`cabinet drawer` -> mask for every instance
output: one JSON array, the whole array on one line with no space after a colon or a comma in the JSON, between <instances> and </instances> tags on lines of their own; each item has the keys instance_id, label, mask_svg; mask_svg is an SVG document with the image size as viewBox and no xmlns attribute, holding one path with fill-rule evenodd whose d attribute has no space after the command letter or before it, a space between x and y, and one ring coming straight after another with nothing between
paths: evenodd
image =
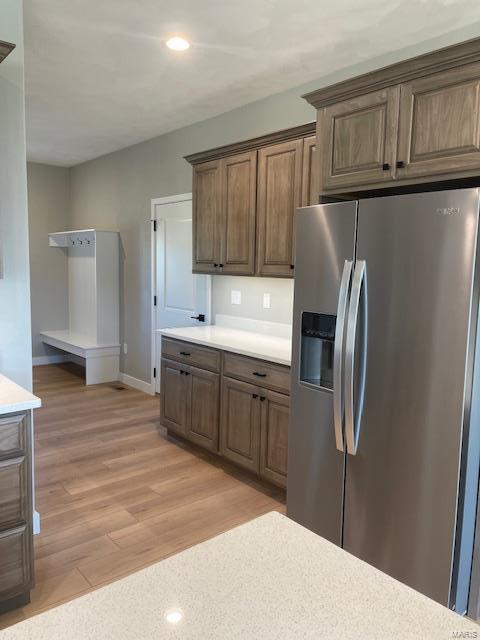
<instances>
[{"instance_id":1,"label":"cabinet drawer","mask_svg":"<svg viewBox=\"0 0 480 640\"><path fill-rule=\"evenodd\" d=\"M31 586L33 573L32 568L31 535L29 527L25 525L9 530L0 532L0 597L2 600L12 597L25 591Z\"/></svg>"},{"instance_id":2,"label":"cabinet drawer","mask_svg":"<svg viewBox=\"0 0 480 640\"><path fill-rule=\"evenodd\" d=\"M6 417L0 418L0 458L10 457L25 452L27 437L26 431L27 427L27 421L26 414L19 414L15 415L10 415Z\"/></svg>"},{"instance_id":3,"label":"cabinet drawer","mask_svg":"<svg viewBox=\"0 0 480 640\"><path fill-rule=\"evenodd\" d=\"M230 353L224 353L224 367L223 372L225 376L231 377L250 382L262 387L268 388L288 394L290 393L290 368L261 360L251 358Z\"/></svg>"},{"instance_id":4,"label":"cabinet drawer","mask_svg":"<svg viewBox=\"0 0 480 640\"><path fill-rule=\"evenodd\" d=\"M186 364L190 364L201 368L216 372L220 372L220 352L210 348L196 345L188 342L178 341L173 339L162 337L162 356L168 358L173 359Z\"/></svg>"},{"instance_id":5,"label":"cabinet drawer","mask_svg":"<svg viewBox=\"0 0 480 640\"><path fill-rule=\"evenodd\" d=\"M27 462L24 456L17 458L0 462L0 529L2 529L20 524L28 520L28 487Z\"/></svg>"}]
</instances>

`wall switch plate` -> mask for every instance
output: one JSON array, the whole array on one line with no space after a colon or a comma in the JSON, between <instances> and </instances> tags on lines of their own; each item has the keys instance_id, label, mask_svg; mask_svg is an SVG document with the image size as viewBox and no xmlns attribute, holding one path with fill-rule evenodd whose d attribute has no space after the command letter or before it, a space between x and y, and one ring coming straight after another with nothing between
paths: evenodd
<instances>
[{"instance_id":1,"label":"wall switch plate","mask_svg":"<svg viewBox=\"0 0 480 640\"><path fill-rule=\"evenodd\" d=\"M123 353L126 355L128 352L128 347L127 343L124 343L123 346Z\"/></svg>"},{"instance_id":2,"label":"wall switch plate","mask_svg":"<svg viewBox=\"0 0 480 640\"><path fill-rule=\"evenodd\" d=\"M266 309L270 309L271 307L271 294L269 293L264 293L263 296L263 308Z\"/></svg>"},{"instance_id":3,"label":"wall switch plate","mask_svg":"<svg viewBox=\"0 0 480 640\"><path fill-rule=\"evenodd\" d=\"M231 304L234 305L240 305L241 303L241 291L237 290L232 290L231 293Z\"/></svg>"}]
</instances>

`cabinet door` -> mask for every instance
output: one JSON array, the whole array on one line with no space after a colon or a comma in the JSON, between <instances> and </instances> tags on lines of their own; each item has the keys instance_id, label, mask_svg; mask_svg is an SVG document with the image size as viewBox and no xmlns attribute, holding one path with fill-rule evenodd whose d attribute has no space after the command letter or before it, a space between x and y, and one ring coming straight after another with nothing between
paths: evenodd
<instances>
[{"instance_id":1,"label":"cabinet door","mask_svg":"<svg viewBox=\"0 0 480 640\"><path fill-rule=\"evenodd\" d=\"M210 450L217 451L218 445L219 411L220 396L219 379L218 374L192 367L189 367L190 404L190 418L187 430L187 437L194 442Z\"/></svg>"},{"instance_id":2,"label":"cabinet door","mask_svg":"<svg viewBox=\"0 0 480 640\"><path fill-rule=\"evenodd\" d=\"M294 216L296 208L301 205L302 181L303 138L259 149L258 155L257 214L258 225L257 238L257 274L267 276L293 276L294 240Z\"/></svg>"},{"instance_id":3,"label":"cabinet door","mask_svg":"<svg viewBox=\"0 0 480 640\"><path fill-rule=\"evenodd\" d=\"M260 474L267 479L282 487L286 487L287 475L288 440L289 406L289 396L269 391L262 390L261 397L261 437Z\"/></svg>"},{"instance_id":4,"label":"cabinet door","mask_svg":"<svg viewBox=\"0 0 480 640\"><path fill-rule=\"evenodd\" d=\"M18 458L7 460L0 462L0 529L9 527L27 522L29 517L29 500L28 469L26 460L23 456Z\"/></svg>"},{"instance_id":5,"label":"cabinet door","mask_svg":"<svg viewBox=\"0 0 480 640\"><path fill-rule=\"evenodd\" d=\"M227 378L223 378L222 385L222 415L220 431L220 448L222 455L236 463L254 472L259 472L260 418L260 411L259 390L256 386Z\"/></svg>"},{"instance_id":6,"label":"cabinet door","mask_svg":"<svg viewBox=\"0 0 480 640\"><path fill-rule=\"evenodd\" d=\"M315 134L304 139L303 158L302 181L302 206L306 206L318 204L319 198L319 170L317 158L317 139Z\"/></svg>"},{"instance_id":7,"label":"cabinet door","mask_svg":"<svg viewBox=\"0 0 480 640\"><path fill-rule=\"evenodd\" d=\"M399 91L398 87L388 88L326 107L319 115L319 127L321 134L322 146L319 150L319 157L321 165L321 191L330 190L392 180L395 172L396 146L398 123L398 101Z\"/></svg>"},{"instance_id":8,"label":"cabinet door","mask_svg":"<svg viewBox=\"0 0 480 640\"><path fill-rule=\"evenodd\" d=\"M223 255L221 261L222 267L220 272L228 274L253 275L255 270L256 197L257 157L257 151L252 151L225 158L221 161L222 169L222 212L224 219Z\"/></svg>"},{"instance_id":9,"label":"cabinet door","mask_svg":"<svg viewBox=\"0 0 480 640\"><path fill-rule=\"evenodd\" d=\"M407 178L453 172L475 170L480 169L480 63L475 63L458 69L454 69L404 84L401 89L398 159L400 165L397 171L398 178Z\"/></svg>"},{"instance_id":10,"label":"cabinet door","mask_svg":"<svg viewBox=\"0 0 480 640\"><path fill-rule=\"evenodd\" d=\"M189 388L189 377L186 373L187 366L176 363L162 358L161 367L161 421L164 426L181 435L186 436L189 414L189 405L190 401Z\"/></svg>"},{"instance_id":11,"label":"cabinet door","mask_svg":"<svg viewBox=\"0 0 480 640\"><path fill-rule=\"evenodd\" d=\"M214 273L218 272L218 264L221 263L223 235L223 223L221 207L221 168L219 160L195 165L193 169L193 216L192 220L193 236L193 272Z\"/></svg>"},{"instance_id":12,"label":"cabinet door","mask_svg":"<svg viewBox=\"0 0 480 640\"><path fill-rule=\"evenodd\" d=\"M29 525L25 525L14 529L0 531L0 599L3 600L20 594L28 590L31 586L33 574L33 561L31 537L31 531Z\"/></svg>"}]
</instances>

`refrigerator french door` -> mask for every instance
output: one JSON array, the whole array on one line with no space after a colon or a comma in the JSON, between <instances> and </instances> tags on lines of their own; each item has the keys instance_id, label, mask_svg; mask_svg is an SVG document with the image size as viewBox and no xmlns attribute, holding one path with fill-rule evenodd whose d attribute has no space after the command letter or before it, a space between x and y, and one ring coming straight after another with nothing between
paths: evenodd
<instances>
[{"instance_id":1,"label":"refrigerator french door","mask_svg":"<svg viewBox=\"0 0 480 640\"><path fill-rule=\"evenodd\" d=\"M480 424L469 421L473 403L479 403L474 385L478 302L478 275L477 246L479 190L470 189L377 198L309 207L297 211L297 248L294 305L291 414L289 436L287 515L390 575L459 612L466 611L472 558L478 478Z\"/></svg>"}]
</instances>

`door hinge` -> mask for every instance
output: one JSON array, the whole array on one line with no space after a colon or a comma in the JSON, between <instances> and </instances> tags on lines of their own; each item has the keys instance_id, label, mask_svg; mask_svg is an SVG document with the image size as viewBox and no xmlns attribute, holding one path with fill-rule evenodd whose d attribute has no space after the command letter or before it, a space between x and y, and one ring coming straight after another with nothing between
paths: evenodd
<instances>
[{"instance_id":1,"label":"door hinge","mask_svg":"<svg viewBox=\"0 0 480 640\"><path fill-rule=\"evenodd\" d=\"M157 230L157 221L155 220L153 220L153 231L156 232Z\"/></svg>"},{"instance_id":2,"label":"door hinge","mask_svg":"<svg viewBox=\"0 0 480 640\"><path fill-rule=\"evenodd\" d=\"M153 302L154 306L157 306L157 297L155 294L154 297Z\"/></svg>"},{"instance_id":3,"label":"door hinge","mask_svg":"<svg viewBox=\"0 0 480 640\"><path fill-rule=\"evenodd\" d=\"M156 368L154 368L153 371L153 377L156 378Z\"/></svg>"}]
</instances>

